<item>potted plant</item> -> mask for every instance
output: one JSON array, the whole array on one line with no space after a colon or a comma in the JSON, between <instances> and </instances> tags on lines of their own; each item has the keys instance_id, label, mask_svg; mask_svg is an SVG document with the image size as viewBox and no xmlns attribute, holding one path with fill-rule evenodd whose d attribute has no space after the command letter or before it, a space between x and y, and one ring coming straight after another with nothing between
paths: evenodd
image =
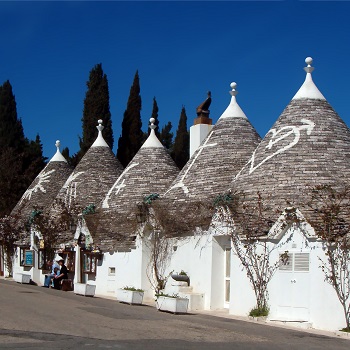
<instances>
[{"instance_id":1,"label":"potted plant","mask_svg":"<svg viewBox=\"0 0 350 350\"><path fill-rule=\"evenodd\" d=\"M161 311L165 311L175 313L173 314L187 313L189 300L188 298L183 298L178 296L178 294L173 294L171 295L167 294L161 293L156 295L157 299L156 300L156 305L158 310Z\"/></svg>"},{"instance_id":2,"label":"potted plant","mask_svg":"<svg viewBox=\"0 0 350 350\"><path fill-rule=\"evenodd\" d=\"M185 271L181 270L181 272L179 273L175 273L171 274L171 277L176 281L188 282L187 283L188 287L190 285L190 281L189 277Z\"/></svg>"},{"instance_id":3,"label":"potted plant","mask_svg":"<svg viewBox=\"0 0 350 350\"><path fill-rule=\"evenodd\" d=\"M131 304L142 304L144 294L144 290L133 287L126 286L122 288L117 290L117 300L120 302Z\"/></svg>"}]
</instances>

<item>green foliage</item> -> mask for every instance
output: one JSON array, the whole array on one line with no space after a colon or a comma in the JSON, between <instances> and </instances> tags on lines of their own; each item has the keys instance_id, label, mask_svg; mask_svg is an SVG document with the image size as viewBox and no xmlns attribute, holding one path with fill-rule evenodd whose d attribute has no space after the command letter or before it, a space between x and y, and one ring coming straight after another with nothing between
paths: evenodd
<instances>
[{"instance_id":1,"label":"green foliage","mask_svg":"<svg viewBox=\"0 0 350 350\"><path fill-rule=\"evenodd\" d=\"M161 297L176 298L177 298L180 296L176 293L174 293L170 295L171 294L165 294L167 293L159 292L161 293L157 293L156 296L155 294L156 298Z\"/></svg>"},{"instance_id":2,"label":"green foliage","mask_svg":"<svg viewBox=\"0 0 350 350\"><path fill-rule=\"evenodd\" d=\"M187 129L187 117L185 107L182 107L180 118L172 152L171 155L173 159L177 166L181 169L185 166L189 158L189 133Z\"/></svg>"},{"instance_id":3,"label":"green foliage","mask_svg":"<svg viewBox=\"0 0 350 350\"><path fill-rule=\"evenodd\" d=\"M144 292L144 290L142 289L138 289L134 287L130 286L126 286L121 289L125 290L139 292Z\"/></svg>"},{"instance_id":4,"label":"green foliage","mask_svg":"<svg viewBox=\"0 0 350 350\"><path fill-rule=\"evenodd\" d=\"M98 119L102 119L104 128L103 133L104 139L112 150L114 141L113 134L109 100L109 90L107 77L102 68L102 64L101 63L94 66L89 75L89 79L87 82L87 90L84 101L84 105L82 121L82 129L83 133L80 142L80 150L74 157L74 163L77 164L96 139L98 132L96 128Z\"/></svg>"},{"instance_id":5,"label":"green foliage","mask_svg":"<svg viewBox=\"0 0 350 350\"><path fill-rule=\"evenodd\" d=\"M35 209L34 208L29 216L28 220L28 224L30 225L34 223L36 217L42 214L44 212L41 210Z\"/></svg>"},{"instance_id":6,"label":"green foliage","mask_svg":"<svg viewBox=\"0 0 350 350\"><path fill-rule=\"evenodd\" d=\"M187 276L187 274L184 270L180 270L182 271L178 274L180 275L185 276Z\"/></svg>"},{"instance_id":7,"label":"green foliage","mask_svg":"<svg viewBox=\"0 0 350 350\"><path fill-rule=\"evenodd\" d=\"M22 122L17 116L17 111L15 97L12 91L12 87L8 79L0 88L0 148L7 147L16 149L19 154L24 151L25 138L23 130Z\"/></svg>"},{"instance_id":8,"label":"green foliage","mask_svg":"<svg viewBox=\"0 0 350 350\"><path fill-rule=\"evenodd\" d=\"M146 204L151 204L153 200L155 200L159 198L159 194L155 193L153 193L149 195L144 197L143 202Z\"/></svg>"},{"instance_id":9,"label":"green foliage","mask_svg":"<svg viewBox=\"0 0 350 350\"><path fill-rule=\"evenodd\" d=\"M83 210L82 213L83 215L94 214L95 212L95 208L97 207L93 204L89 204L91 205L87 205Z\"/></svg>"},{"instance_id":10,"label":"green foliage","mask_svg":"<svg viewBox=\"0 0 350 350\"><path fill-rule=\"evenodd\" d=\"M126 109L124 113L122 124L122 133L118 141L117 157L122 165L126 167L141 147L143 141L143 137L141 117L141 99L140 92L139 75L137 70L135 75L133 83L131 87Z\"/></svg>"},{"instance_id":11,"label":"green foliage","mask_svg":"<svg viewBox=\"0 0 350 350\"><path fill-rule=\"evenodd\" d=\"M268 316L269 312L269 308L267 306L263 306L261 307L256 307L251 310L249 314L249 316L254 317L261 317Z\"/></svg>"},{"instance_id":12,"label":"green foliage","mask_svg":"<svg viewBox=\"0 0 350 350\"><path fill-rule=\"evenodd\" d=\"M218 195L215 197L213 202L214 206L215 207L228 205L232 203L234 199L234 198L230 193L226 193L224 194Z\"/></svg>"},{"instance_id":13,"label":"green foliage","mask_svg":"<svg viewBox=\"0 0 350 350\"><path fill-rule=\"evenodd\" d=\"M171 132L172 126L171 122L169 122L161 129L159 137L160 142L162 143L165 148L171 152L173 147L173 133Z\"/></svg>"},{"instance_id":14,"label":"green foliage","mask_svg":"<svg viewBox=\"0 0 350 350\"><path fill-rule=\"evenodd\" d=\"M39 135L38 134L34 142L25 138L21 120L17 118L17 113L15 97L12 91L12 86L8 80L0 88L0 187L0 217L9 214L27 188L45 165L46 159L42 154L42 147Z\"/></svg>"},{"instance_id":15,"label":"green foliage","mask_svg":"<svg viewBox=\"0 0 350 350\"><path fill-rule=\"evenodd\" d=\"M343 328L339 331L350 333L350 328L346 327L347 328Z\"/></svg>"}]
</instances>

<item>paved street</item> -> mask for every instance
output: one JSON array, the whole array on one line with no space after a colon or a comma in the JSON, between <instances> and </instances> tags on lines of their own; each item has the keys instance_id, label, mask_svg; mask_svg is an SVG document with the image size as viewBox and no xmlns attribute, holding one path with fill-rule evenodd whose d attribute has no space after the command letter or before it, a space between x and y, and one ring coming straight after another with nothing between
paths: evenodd
<instances>
[{"instance_id":1,"label":"paved street","mask_svg":"<svg viewBox=\"0 0 350 350\"><path fill-rule=\"evenodd\" d=\"M61 349L168 349L256 349L349 349L350 340L331 337L318 334L241 321L233 319L201 314L177 315L159 312L152 306L132 306L119 303L114 300L77 296L71 292L63 292L30 285L21 285L14 282L0 279L0 349L46 349L50 348Z\"/></svg>"}]
</instances>

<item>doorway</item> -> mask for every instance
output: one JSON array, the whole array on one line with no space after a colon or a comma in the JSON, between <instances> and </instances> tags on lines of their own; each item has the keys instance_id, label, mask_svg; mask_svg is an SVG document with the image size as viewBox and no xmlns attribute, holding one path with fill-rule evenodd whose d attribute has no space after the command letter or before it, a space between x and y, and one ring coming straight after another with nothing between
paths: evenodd
<instances>
[{"instance_id":1,"label":"doorway","mask_svg":"<svg viewBox=\"0 0 350 350\"><path fill-rule=\"evenodd\" d=\"M279 298L277 310L277 319L283 321L309 321L310 295L310 252L288 252L288 258L285 262L280 264L278 272L279 284L280 291L279 294Z\"/></svg>"}]
</instances>

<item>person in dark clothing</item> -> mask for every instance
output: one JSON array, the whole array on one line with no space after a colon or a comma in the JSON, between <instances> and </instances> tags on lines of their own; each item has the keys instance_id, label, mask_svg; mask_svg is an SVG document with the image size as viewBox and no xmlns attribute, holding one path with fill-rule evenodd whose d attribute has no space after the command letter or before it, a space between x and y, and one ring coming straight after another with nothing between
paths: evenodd
<instances>
[{"instance_id":1,"label":"person in dark clothing","mask_svg":"<svg viewBox=\"0 0 350 350\"><path fill-rule=\"evenodd\" d=\"M54 284L54 288L59 290L61 285L61 281L64 279L68 279L68 270L66 266L64 264L64 259L60 259L58 262L58 263L60 266L60 274L55 276L53 280Z\"/></svg>"}]
</instances>

